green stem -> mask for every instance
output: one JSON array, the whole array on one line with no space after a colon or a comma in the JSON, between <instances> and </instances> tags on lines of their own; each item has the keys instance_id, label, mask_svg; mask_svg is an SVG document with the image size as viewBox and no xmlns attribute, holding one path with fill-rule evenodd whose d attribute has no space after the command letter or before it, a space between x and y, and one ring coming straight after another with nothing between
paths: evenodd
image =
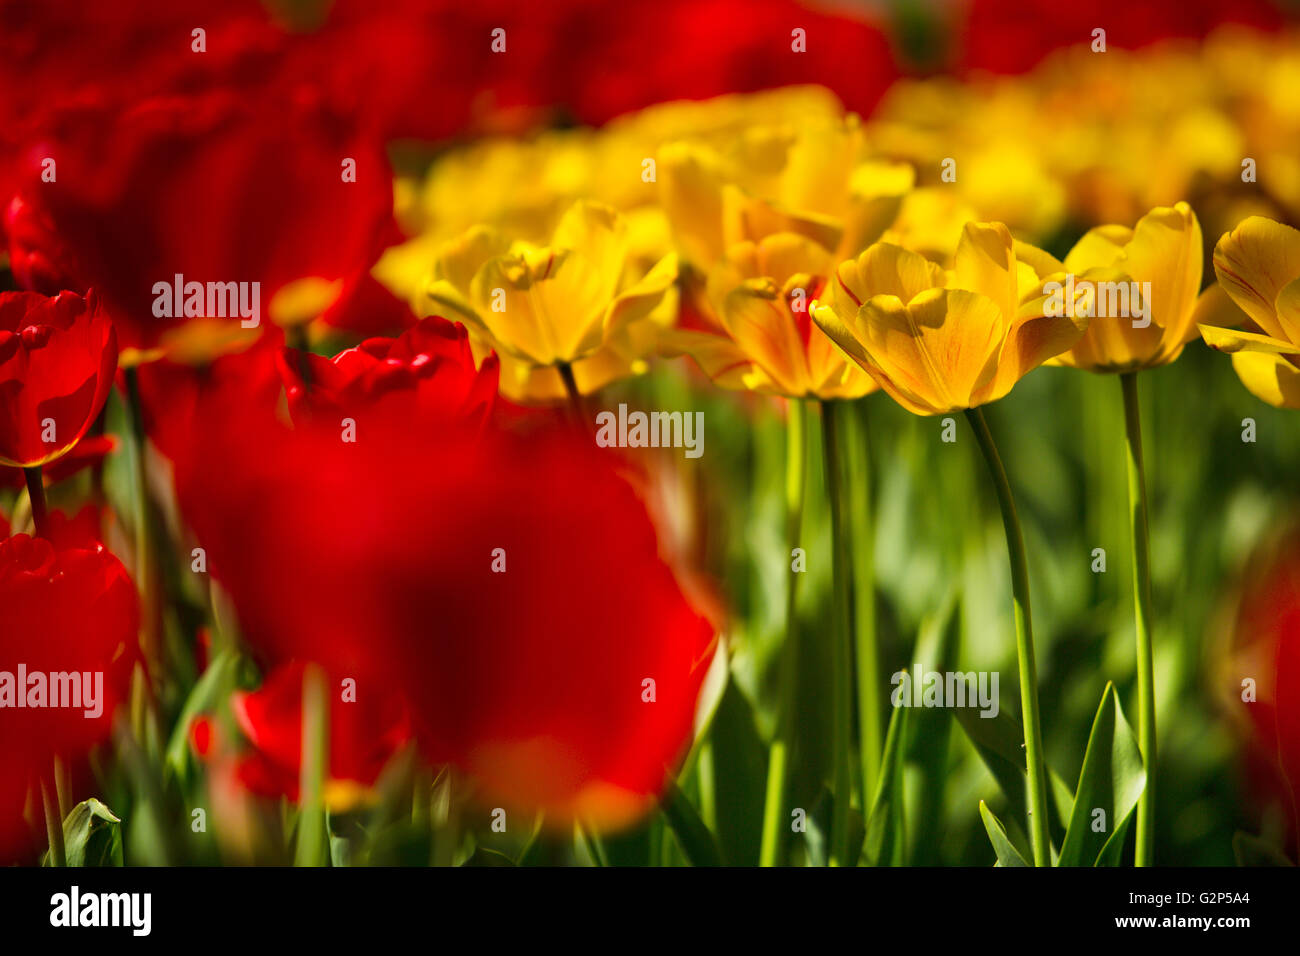
<instances>
[{"instance_id":1,"label":"green stem","mask_svg":"<svg viewBox=\"0 0 1300 956\"><path fill-rule=\"evenodd\" d=\"M135 475L135 568L136 582L141 601L141 650L150 673L159 674L161 665L161 650L158 639L159 629L154 597L153 548L145 453L146 437L136 367L125 369L128 397L128 406L132 435L132 452Z\"/></svg>"},{"instance_id":2,"label":"green stem","mask_svg":"<svg viewBox=\"0 0 1300 956\"><path fill-rule=\"evenodd\" d=\"M778 680L777 730L770 750L760 860L760 866L774 866L780 861L782 838L787 831L785 801L790 761L792 754L798 679L797 585L800 575L792 569L789 573L785 609L785 641L782 650ZM800 400L791 399L788 406L785 502L786 508L786 537L790 552L799 546L805 494L806 450L806 408Z\"/></svg>"},{"instance_id":3,"label":"green stem","mask_svg":"<svg viewBox=\"0 0 1300 956\"><path fill-rule=\"evenodd\" d=\"M834 866L852 865L855 861L849 859L849 827L851 796L851 732L852 716L851 605L852 595L851 564L842 482L842 458L837 431L837 412L835 402L822 401L824 467L830 505L833 554L833 608L831 690L832 717L831 740L833 795L829 865Z\"/></svg>"},{"instance_id":4,"label":"green stem","mask_svg":"<svg viewBox=\"0 0 1300 956\"><path fill-rule=\"evenodd\" d=\"M571 365L567 363L561 363L556 366L563 382L570 409L570 414L576 427L585 432L587 431L585 406Z\"/></svg>"},{"instance_id":5,"label":"green stem","mask_svg":"<svg viewBox=\"0 0 1300 956\"><path fill-rule=\"evenodd\" d=\"M23 468L34 525L35 535L48 540L49 536L47 503L43 483L41 465Z\"/></svg>"},{"instance_id":6,"label":"green stem","mask_svg":"<svg viewBox=\"0 0 1300 956\"><path fill-rule=\"evenodd\" d=\"M965 411L993 479L1003 520L1011 567L1019 678L1028 778L1028 809L1030 837L1035 866L1051 866L1051 855L1047 811L1046 765L1044 760L1032 629L1027 561L1021 529L1007 476L981 408L977 407Z\"/></svg>"},{"instance_id":7,"label":"green stem","mask_svg":"<svg viewBox=\"0 0 1300 956\"><path fill-rule=\"evenodd\" d=\"M1156 759L1156 740L1153 647L1150 620L1151 590L1149 564L1148 511L1136 372L1120 375L1126 424L1126 451L1135 609L1138 698L1138 732L1139 748L1143 757L1146 781L1137 809L1135 863L1139 867L1153 865Z\"/></svg>"},{"instance_id":8,"label":"green stem","mask_svg":"<svg viewBox=\"0 0 1300 956\"><path fill-rule=\"evenodd\" d=\"M302 746L300 764L300 808L299 829L295 862L296 866L325 866L327 861L324 798L324 782L328 772L328 703L325 677L317 665L308 665L304 673L302 705Z\"/></svg>"},{"instance_id":9,"label":"green stem","mask_svg":"<svg viewBox=\"0 0 1300 956\"><path fill-rule=\"evenodd\" d=\"M50 865L56 867L66 867L67 863L62 824L62 820L59 816L51 786L46 776L42 774L40 783L50 856Z\"/></svg>"},{"instance_id":10,"label":"green stem","mask_svg":"<svg viewBox=\"0 0 1300 956\"><path fill-rule=\"evenodd\" d=\"M849 407L852 414L844 418L848 473L848 507L852 541L857 545L852 554L853 639L856 665L859 730L859 755L861 763L861 806L865 809L872 806L881 765L881 757L884 746L881 714L879 656L876 631L874 589L874 543L869 464L867 402L861 399Z\"/></svg>"}]
</instances>

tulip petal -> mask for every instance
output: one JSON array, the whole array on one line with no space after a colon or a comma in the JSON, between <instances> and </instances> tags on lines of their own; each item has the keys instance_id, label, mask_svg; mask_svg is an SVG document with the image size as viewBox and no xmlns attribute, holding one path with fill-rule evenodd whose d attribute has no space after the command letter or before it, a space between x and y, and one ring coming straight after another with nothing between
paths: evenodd
<instances>
[{"instance_id":1,"label":"tulip petal","mask_svg":"<svg viewBox=\"0 0 1300 956\"><path fill-rule=\"evenodd\" d=\"M957 248L954 262L957 286L983 295L998 304L1009 323L1016 316L1020 300L1017 261L1014 255L1012 237L1006 226L1000 223L967 223L964 228Z\"/></svg>"},{"instance_id":2,"label":"tulip petal","mask_svg":"<svg viewBox=\"0 0 1300 956\"><path fill-rule=\"evenodd\" d=\"M1131 242L1126 247L1123 262L1115 264L1140 283L1151 282L1151 293L1148 305L1152 324L1165 329L1170 342L1181 343L1188 332L1200 288L1203 269L1202 234L1198 220L1186 202L1179 202L1173 207L1157 207L1139 220Z\"/></svg>"},{"instance_id":3,"label":"tulip petal","mask_svg":"<svg viewBox=\"0 0 1300 956\"><path fill-rule=\"evenodd\" d=\"M1251 352L1278 354L1300 354L1300 348L1286 341L1255 333L1206 325L1200 325L1198 329L1203 339L1208 346L1218 351L1226 353Z\"/></svg>"},{"instance_id":4,"label":"tulip petal","mask_svg":"<svg viewBox=\"0 0 1300 956\"><path fill-rule=\"evenodd\" d=\"M1252 394L1273 406L1294 409L1300 408L1300 369L1286 360L1282 355L1256 351L1239 351L1232 355L1233 366L1242 382Z\"/></svg>"},{"instance_id":5,"label":"tulip petal","mask_svg":"<svg viewBox=\"0 0 1300 956\"><path fill-rule=\"evenodd\" d=\"M925 290L945 285L945 277L942 269L919 254L890 243L876 243L856 259L841 263L836 272L836 281L829 283L828 300L841 316L853 317L866 301L878 295L893 296L904 302L909 302Z\"/></svg>"},{"instance_id":6,"label":"tulip petal","mask_svg":"<svg viewBox=\"0 0 1300 956\"><path fill-rule=\"evenodd\" d=\"M881 386L905 406L921 414L936 414L971 406L973 395L991 381L997 369L997 359L1008 324L996 301L969 290L932 289L922 293L906 305L893 296L875 296L860 308L854 331L879 373Z\"/></svg>"},{"instance_id":7,"label":"tulip petal","mask_svg":"<svg viewBox=\"0 0 1300 956\"><path fill-rule=\"evenodd\" d=\"M1275 303L1284 286L1300 276L1300 230L1262 217L1251 216L1221 238L1215 248L1213 259L1219 281L1233 299L1253 321L1270 336L1300 342L1300 328L1284 326L1275 310Z\"/></svg>"}]
</instances>

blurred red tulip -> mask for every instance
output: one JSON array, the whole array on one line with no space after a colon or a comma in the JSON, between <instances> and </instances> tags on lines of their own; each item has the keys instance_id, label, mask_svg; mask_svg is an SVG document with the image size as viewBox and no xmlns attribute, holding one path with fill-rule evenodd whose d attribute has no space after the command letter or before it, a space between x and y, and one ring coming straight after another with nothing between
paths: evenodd
<instances>
[{"instance_id":1,"label":"blurred red tulip","mask_svg":"<svg viewBox=\"0 0 1300 956\"><path fill-rule=\"evenodd\" d=\"M1221 24L1232 23L1276 30L1284 21L1277 5L1266 0L1238 0L1230 5L1211 0L1130 0L1122 5L1104 0L1075 0L1069 4L1052 0L971 0L956 6L960 18L952 28L957 55L955 66L960 71L981 70L999 73L1025 73L1055 49L1063 46L1094 43L1094 29L1104 29L1107 48L1136 49L1160 40L1177 37L1203 38Z\"/></svg>"},{"instance_id":2,"label":"blurred red tulip","mask_svg":"<svg viewBox=\"0 0 1300 956\"><path fill-rule=\"evenodd\" d=\"M112 324L100 310L94 294L85 298L66 291L52 298L33 293L0 293L0 419L0 465L31 467L48 463L67 453L87 431L104 405L116 371L117 341Z\"/></svg>"},{"instance_id":3,"label":"blurred red tulip","mask_svg":"<svg viewBox=\"0 0 1300 956\"><path fill-rule=\"evenodd\" d=\"M393 239L391 173L380 142L359 136L317 102L290 88L274 87L247 98L226 90L146 101L120 116L99 115L27 155L20 191L8 205L7 218L12 270L22 286L43 291L93 286L100 291L126 347L153 347L164 331L184 322L181 303L167 297L176 282L203 284L201 315L260 324L268 321L275 293L299 279L341 280L369 267L388 240ZM239 283L249 314L235 314L234 303L211 293L212 283ZM39 155L58 155L58 182L42 182Z\"/></svg>"},{"instance_id":4,"label":"blurred red tulip","mask_svg":"<svg viewBox=\"0 0 1300 956\"><path fill-rule=\"evenodd\" d=\"M139 614L135 587L117 558L101 546L57 547L49 541L20 534L0 542L0 764L5 782L0 788L0 861L6 861L27 842L16 823L27 788L52 771L54 756L75 762L110 735L114 711L127 696L132 666L136 659L136 632ZM76 674L76 678L56 681L55 675ZM18 686L19 669L26 675L25 686ZM15 694L22 694L26 706L18 708ZM43 682L41 697L34 696Z\"/></svg>"},{"instance_id":5,"label":"blurred red tulip","mask_svg":"<svg viewBox=\"0 0 1300 956\"><path fill-rule=\"evenodd\" d=\"M197 446L176 474L181 508L208 553L210 570L233 597L246 640L271 667L300 659L318 661L335 679L354 678L360 695L394 695L406 701L421 748L433 763L454 762L477 778L487 796L503 805L546 810L556 822L581 817L616 826L642 813L690 739L696 699L714 647L714 630L689 604L659 550L645 507L605 453L568 430L519 437L487 432L477 439L436 417L413 422L382 401L350 411L351 426L322 414L288 428L269 415L239 412L229 404L200 411L194 433Z\"/></svg>"},{"instance_id":6,"label":"blurred red tulip","mask_svg":"<svg viewBox=\"0 0 1300 956\"><path fill-rule=\"evenodd\" d=\"M230 702L237 724L252 749L241 758L240 776L251 791L267 796L285 796L296 801L299 793L302 740L303 693L305 666L299 661L272 670L257 691L236 693ZM401 697L383 693L348 692L341 681L329 680L329 759L326 781L326 801L337 810L354 802L365 789L373 785L392 756L412 738Z\"/></svg>"},{"instance_id":7,"label":"blurred red tulip","mask_svg":"<svg viewBox=\"0 0 1300 956\"><path fill-rule=\"evenodd\" d=\"M1249 755L1252 772L1262 792L1283 803L1297 834L1300 830L1300 727L1300 533L1291 532L1257 554L1252 560L1241 594L1234 631L1236 639L1229 678L1234 701L1239 693L1255 735ZM1252 698L1246 703L1244 680L1251 680Z\"/></svg>"}]
</instances>

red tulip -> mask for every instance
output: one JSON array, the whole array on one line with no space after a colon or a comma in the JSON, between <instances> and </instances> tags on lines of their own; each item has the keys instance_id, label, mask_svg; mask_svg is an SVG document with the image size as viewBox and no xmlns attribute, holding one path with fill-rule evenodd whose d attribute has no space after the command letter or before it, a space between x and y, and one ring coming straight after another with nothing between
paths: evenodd
<instances>
[{"instance_id":1,"label":"red tulip","mask_svg":"<svg viewBox=\"0 0 1300 956\"><path fill-rule=\"evenodd\" d=\"M268 796L283 795L297 801L299 790L302 741L303 692L305 667L299 661L272 670L257 691L236 693L230 702L237 724L252 749L242 759L241 777L252 791ZM350 695L341 681L329 679L327 683L329 705L329 760L326 781L326 800L336 807L353 802L362 790L373 785L392 756L411 739L409 725L401 699L389 694L360 692Z\"/></svg>"},{"instance_id":2,"label":"red tulip","mask_svg":"<svg viewBox=\"0 0 1300 956\"><path fill-rule=\"evenodd\" d=\"M108 455L112 454L119 447L119 440L114 435L99 435L83 438L67 453L43 469L43 475L46 485L52 485L72 477L88 468L101 467ZM25 479L21 469L0 467L0 487L19 489L25 487Z\"/></svg>"},{"instance_id":3,"label":"red tulip","mask_svg":"<svg viewBox=\"0 0 1300 956\"><path fill-rule=\"evenodd\" d=\"M15 825L14 808L41 776L51 774L54 755L75 762L110 735L114 711L125 698L136 653L138 607L135 588L119 560L100 545L57 548L47 540L18 535L0 542L0 764L4 783L0 787L0 860L9 859L26 841ZM51 674L79 674L75 686L69 681L57 695ZM17 693L23 693L26 707L16 707ZM26 675L26 687L18 686L19 669ZM43 683L46 690L38 697L36 688Z\"/></svg>"},{"instance_id":4,"label":"red tulip","mask_svg":"<svg viewBox=\"0 0 1300 956\"><path fill-rule=\"evenodd\" d=\"M279 355L279 366L286 383L287 398L295 420L307 414L342 414L364 411L371 413L380 406L390 416L435 416L476 426L486 421L496 396L498 372L496 356L488 355L481 369L476 368L465 328L436 316L424 319L397 338L372 338L329 359L287 348Z\"/></svg>"},{"instance_id":5,"label":"red tulip","mask_svg":"<svg viewBox=\"0 0 1300 956\"><path fill-rule=\"evenodd\" d=\"M0 414L0 465L27 467L43 465L64 455L81 439L102 409L116 372L117 342L112 324L99 309L95 295L84 298L66 291L53 298L33 293L0 293Z\"/></svg>"},{"instance_id":6,"label":"red tulip","mask_svg":"<svg viewBox=\"0 0 1300 956\"><path fill-rule=\"evenodd\" d=\"M244 96L224 89L194 95L146 100L122 115L96 114L59 139L25 155L23 186L6 210L13 273L23 286L42 291L96 287L126 346L150 347L185 318L159 288L200 282L204 289L201 315L268 325L274 294L299 279L341 280L369 267L392 234L391 172L380 142L361 136L302 91L285 84ZM41 181L41 151L58 157L58 182ZM225 283L239 283L246 315L225 298ZM208 283L222 283L222 296L209 295Z\"/></svg>"},{"instance_id":7,"label":"red tulip","mask_svg":"<svg viewBox=\"0 0 1300 956\"><path fill-rule=\"evenodd\" d=\"M478 780L488 798L504 805L546 810L556 822L583 816L609 826L627 822L644 810L690 739L696 698L714 646L712 627L690 606L660 551L645 507L605 453L571 434L542 430L526 438L487 432L477 439L451 422L391 414L396 406L382 400L350 409L355 431L321 413L288 428L268 415L230 405L200 410L193 432L198 446L176 473L182 510L208 554L210 570L233 597L247 642L271 667L297 660L318 661L337 681L351 676L361 694L394 696L406 702L418 742L432 762L455 762Z\"/></svg>"}]
</instances>

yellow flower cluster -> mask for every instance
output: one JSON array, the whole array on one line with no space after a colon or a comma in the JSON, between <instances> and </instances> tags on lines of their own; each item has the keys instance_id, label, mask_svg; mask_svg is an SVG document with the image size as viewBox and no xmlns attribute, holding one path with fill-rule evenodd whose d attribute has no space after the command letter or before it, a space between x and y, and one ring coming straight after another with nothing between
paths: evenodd
<instances>
[{"instance_id":1,"label":"yellow flower cluster","mask_svg":"<svg viewBox=\"0 0 1300 956\"><path fill-rule=\"evenodd\" d=\"M1299 344L1290 284L1300 273L1300 233L1249 214L1285 219L1300 209L1300 161L1289 148L1300 128L1300 107L1285 92L1300 75L1300 43L1294 35L1268 37L1228 30L1203 44L1169 43L1140 52L1064 50L1024 77L899 82L870 121L846 113L828 91L811 86L654 107L597 129L555 130L527 139L496 138L449 150L421 178L398 181L398 217L414 238L386 253L374 274L422 314L441 314L466 323L477 355L499 354L504 394L523 403L556 401L644 371L654 357L688 355L720 386L794 398L852 399L880 388L917 414L937 414L996 401L1030 370L1045 363L1105 372L1129 372L1173 362L1200 327L1210 345L1234 353L1234 365L1252 392L1275 404L1300 404ZM1203 233L1194 208L1209 216L1212 236L1228 232L1213 257L1220 284L1203 291ZM1247 317L1259 331L1226 332Z\"/></svg>"}]
</instances>

